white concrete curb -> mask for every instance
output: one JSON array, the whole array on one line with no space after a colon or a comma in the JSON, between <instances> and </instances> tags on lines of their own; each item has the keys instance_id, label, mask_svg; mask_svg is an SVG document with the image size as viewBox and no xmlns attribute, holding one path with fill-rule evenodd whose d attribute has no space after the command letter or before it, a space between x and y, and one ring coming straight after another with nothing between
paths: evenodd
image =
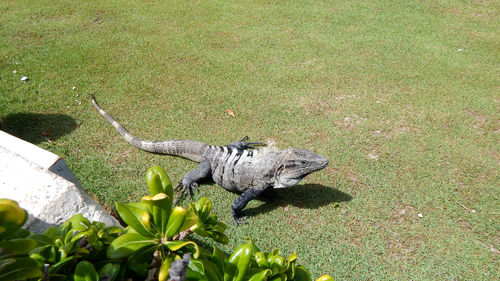
<instances>
[{"instance_id":1,"label":"white concrete curb","mask_svg":"<svg viewBox=\"0 0 500 281\"><path fill-rule=\"evenodd\" d=\"M119 225L118 221L111 216L86 193L66 164L59 156L6 133L0 130L0 198L7 198L17 201L21 207L27 210L30 216L25 227L34 232L43 232L47 227L59 225L75 214L81 213L85 217L91 221L101 221L108 225Z\"/></svg>"}]
</instances>

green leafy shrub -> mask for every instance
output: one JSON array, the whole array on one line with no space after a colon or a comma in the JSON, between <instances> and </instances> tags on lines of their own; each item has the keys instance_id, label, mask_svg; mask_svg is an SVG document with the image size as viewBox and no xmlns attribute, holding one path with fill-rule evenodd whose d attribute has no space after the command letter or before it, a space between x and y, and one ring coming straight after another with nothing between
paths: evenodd
<instances>
[{"instance_id":1,"label":"green leafy shrub","mask_svg":"<svg viewBox=\"0 0 500 281\"><path fill-rule=\"evenodd\" d=\"M73 271L78 261L84 259L99 264L106 261L106 250L109 244L122 233L122 228L114 226L106 227L105 224L98 222L90 222L80 214L76 214L58 228L54 227L50 227L43 234L34 234L27 236L37 242L37 247L30 252L30 257L38 262L39 266L45 269L46 274L51 279L62 279Z\"/></svg>"},{"instance_id":2,"label":"green leafy shrub","mask_svg":"<svg viewBox=\"0 0 500 281\"><path fill-rule=\"evenodd\" d=\"M157 275L160 280L166 280L170 266L174 260L179 259L185 253L189 253L197 260L200 256L200 247L193 241L186 238L191 234L196 232L202 236L210 238L222 243L227 243L228 239L224 232L227 225L217 220L216 216L210 214L212 206L209 199L203 198L186 209L179 206L173 207L173 189L170 179L161 167L151 167L146 174L146 181L151 195L142 197L141 202L126 204L116 203L118 213L127 225L125 233L113 241L107 249L107 258L112 259L126 259L127 266L141 276L147 276L153 267L153 274Z\"/></svg>"},{"instance_id":3,"label":"green leafy shrub","mask_svg":"<svg viewBox=\"0 0 500 281\"><path fill-rule=\"evenodd\" d=\"M18 203L9 199L0 199L0 280L6 281L27 278L34 278L41 277L43 274L36 261L28 257L28 253L35 248L37 244L35 240L28 238L23 238L21 227L25 224L28 216L26 211L19 207Z\"/></svg>"},{"instance_id":4,"label":"green leafy shrub","mask_svg":"<svg viewBox=\"0 0 500 281\"><path fill-rule=\"evenodd\" d=\"M311 281L311 277L309 272L304 266L296 265L297 256L295 253L285 258L279 254L279 249L275 249L270 252L262 252L254 243L252 239L248 238L246 243L242 244L231 254L229 258L222 253L219 249L215 247L211 255L206 255L201 258L190 263L187 272L186 280L192 281L196 280L217 281L264 281L268 280L277 281L285 281L289 280L294 281ZM333 278L325 275L316 280L318 281L333 281Z\"/></svg>"},{"instance_id":5,"label":"green leafy shrub","mask_svg":"<svg viewBox=\"0 0 500 281\"><path fill-rule=\"evenodd\" d=\"M250 238L228 257L219 248L205 249L189 238L193 233L226 245L229 239L225 233L227 226L212 213L212 201L204 197L185 208L173 205L173 191L171 181L163 169L159 167L151 167L145 175L150 194L142 198L140 202L125 204L116 203L118 214L127 225L125 229L114 226L107 227L102 223L89 221L81 215L75 215L59 227L52 227L40 234L33 234L21 229L27 219L27 213L14 201L7 199L0 199L0 280L72 280L76 281L123 280L130 278L137 280L168 280L173 274L184 275L184 280L229 281L263 281L312 280L309 272L305 267L296 264L297 257L295 253L287 257L281 256L278 249L268 252L261 251ZM330 276L322 276L316 281L332 281Z\"/></svg>"}]
</instances>

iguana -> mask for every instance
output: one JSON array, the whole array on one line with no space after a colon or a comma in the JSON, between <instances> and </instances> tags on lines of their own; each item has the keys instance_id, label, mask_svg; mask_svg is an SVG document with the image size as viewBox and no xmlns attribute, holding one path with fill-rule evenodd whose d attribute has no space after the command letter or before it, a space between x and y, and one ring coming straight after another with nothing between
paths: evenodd
<instances>
[{"instance_id":1,"label":"iguana","mask_svg":"<svg viewBox=\"0 0 500 281\"><path fill-rule=\"evenodd\" d=\"M254 142L246 142L246 138L239 141L234 141L225 146L208 145L202 142L190 140L177 140L155 141L142 140L133 136L121 125L110 116L97 104L95 97L91 94L91 100L94 106L115 128L127 142L140 149L148 152L182 157L200 163L197 168L187 173L182 179L176 189L180 191L179 200L183 196L186 190L190 196L193 189L198 189L198 183L202 180L211 176L214 182L229 191L242 194L232 203L232 216L235 223L239 224L244 222L243 209L249 202L268 190L275 188L284 188L294 186L308 174L325 168L328 164L328 160L324 157L308 150L290 148L282 151L276 148L263 147L256 150L256 146L266 146L262 143Z\"/></svg>"}]
</instances>

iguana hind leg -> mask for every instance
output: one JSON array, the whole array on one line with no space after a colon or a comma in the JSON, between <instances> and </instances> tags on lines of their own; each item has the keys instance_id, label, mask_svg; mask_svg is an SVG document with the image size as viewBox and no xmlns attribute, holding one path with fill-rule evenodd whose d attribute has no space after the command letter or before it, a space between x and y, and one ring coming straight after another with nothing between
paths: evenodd
<instances>
[{"instance_id":1,"label":"iguana hind leg","mask_svg":"<svg viewBox=\"0 0 500 281\"><path fill-rule=\"evenodd\" d=\"M259 189L249 189L244 192L233 202L232 207L232 218L236 225L238 225L246 223L245 218L242 211L249 202L257 197L271 188L273 187L269 186L266 186L266 187Z\"/></svg>"},{"instance_id":2,"label":"iguana hind leg","mask_svg":"<svg viewBox=\"0 0 500 281\"><path fill-rule=\"evenodd\" d=\"M230 147L238 149L254 149L258 146L266 146L266 144L261 142L247 142L248 138L248 136L245 136L245 137L238 141L234 141L227 145L227 147Z\"/></svg>"},{"instance_id":3,"label":"iguana hind leg","mask_svg":"<svg viewBox=\"0 0 500 281\"><path fill-rule=\"evenodd\" d=\"M175 189L175 191L179 191L179 195L175 203L176 206L178 202L180 202L184 195L187 190L187 192L189 197L192 197L192 190L194 189L198 191L198 182L204 179L209 177L211 173L211 167L209 161L202 161L197 168L192 170L186 174L178 185Z\"/></svg>"}]
</instances>

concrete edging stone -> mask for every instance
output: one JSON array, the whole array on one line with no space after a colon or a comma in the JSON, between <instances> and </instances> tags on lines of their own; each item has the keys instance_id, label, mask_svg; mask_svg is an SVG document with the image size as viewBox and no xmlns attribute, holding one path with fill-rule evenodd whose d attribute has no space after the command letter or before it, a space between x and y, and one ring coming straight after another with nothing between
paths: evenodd
<instances>
[{"instance_id":1,"label":"concrete edging stone","mask_svg":"<svg viewBox=\"0 0 500 281\"><path fill-rule=\"evenodd\" d=\"M52 153L0 130L0 198L7 198L17 201L21 207L27 210L29 214L29 219L25 226L28 230L35 232L42 232L50 226L58 226L75 214L81 214L91 221L100 221L108 225L119 225L118 221L106 212L104 208L95 202L83 189L64 161L58 156Z\"/></svg>"}]
</instances>

